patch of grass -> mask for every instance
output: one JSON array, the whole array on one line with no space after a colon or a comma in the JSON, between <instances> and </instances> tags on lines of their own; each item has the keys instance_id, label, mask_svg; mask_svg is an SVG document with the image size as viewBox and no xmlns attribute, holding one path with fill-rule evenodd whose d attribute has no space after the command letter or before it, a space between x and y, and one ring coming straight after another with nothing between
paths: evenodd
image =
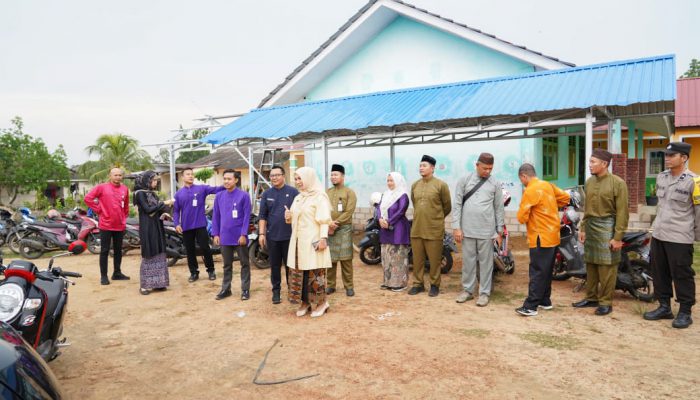
<instances>
[{"instance_id":1,"label":"patch of grass","mask_svg":"<svg viewBox=\"0 0 700 400\"><path fill-rule=\"evenodd\" d=\"M634 303L633 304L632 309L634 313L640 316L643 316L646 311L647 313L647 303L636 302Z\"/></svg>"},{"instance_id":2,"label":"patch of grass","mask_svg":"<svg viewBox=\"0 0 700 400\"><path fill-rule=\"evenodd\" d=\"M459 330L460 333L466 336L478 338L482 339L487 337L490 333L490 331L485 329L474 328L472 329L463 329Z\"/></svg>"},{"instance_id":3,"label":"patch of grass","mask_svg":"<svg viewBox=\"0 0 700 400\"><path fill-rule=\"evenodd\" d=\"M538 332L528 332L519 335L521 339L534 343L542 347L560 350L575 350L582 342L574 337L556 335Z\"/></svg>"},{"instance_id":4,"label":"patch of grass","mask_svg":"<svg viewBox=\"0 0 700 400\"><path fill-rule=\"evenodd\" d=\"M528 296L521 293L513 293L505 292L499 289L493 289L490 296L490 301L495 304L510 304L514 301L518 301L520 302Z\"/></svg>"}]
</instances>

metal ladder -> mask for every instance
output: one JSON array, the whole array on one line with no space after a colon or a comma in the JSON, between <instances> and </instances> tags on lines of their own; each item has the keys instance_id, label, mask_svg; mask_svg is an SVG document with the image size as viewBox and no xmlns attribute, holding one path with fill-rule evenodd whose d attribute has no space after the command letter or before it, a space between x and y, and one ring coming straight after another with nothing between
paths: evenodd
<instances>
[{"instance_id":1,"label":"metal ladder","mask_svg":"<svg viewBox=\"0 0 700 400\"><path fill-rule=\"evenodd\" d=\"M262 155L258 170L265 178L261 180L259 175L255 173L254 185L255 183L255 200L259 199L264 191L271 187L269 181L269 177L272 166L275 166L277 152L282 149L272 149L266 148L262 150ZM257 212L257 201L253 201L256 205L254 207L256 212Z\"/></svg>"}]
</instances>

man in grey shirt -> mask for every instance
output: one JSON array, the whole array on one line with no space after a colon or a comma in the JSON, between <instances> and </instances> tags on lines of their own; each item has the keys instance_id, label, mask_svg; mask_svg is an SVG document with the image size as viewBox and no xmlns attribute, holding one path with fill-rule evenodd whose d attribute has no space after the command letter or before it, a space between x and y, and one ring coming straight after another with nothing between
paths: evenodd
<instances>
[{"instance_id":1,"label":"man in grey shirt","mask_svg":"<svg viewBox=\"0 0 700 400\"><path fill-rule=\"evenodd\" d=\"M476 305L482 307L488 304L492 286L493 262L493 238L501 244L504 222L504 213L503 196L501 184L490 175L493 169L494 159L493 155L489 153L481 153L476 164L476 171L459 179L456 187L452 214L453 218L452 226L455 239L458 243L462 243L462 280L463 292L455 299L459 303L463 303L474 298L477 278L476 269L479 265L479 295Z\"/></svg>"},{"instance_id":2,"label":"man in grey shirt","mask_svg":"<svg viewBox=\"0 0 700 400\"><path fill-rule=\"evenodd\" d=\"M656 217L652 226L652 237L650 254L655 295L659 302L659 308L643 314L645 320L673 319L672 327L682 329L692 325L691 310L695 302L696 292L693 265L693 242L700 240L700 178L686 167L692 145L682 142L671 142L665 150L665 164L667 169L657 176L657 195L659 200ZM670 303L675 288L676 300L680 303L678 314L674 317Z\"/></svg>"}]
</instances>

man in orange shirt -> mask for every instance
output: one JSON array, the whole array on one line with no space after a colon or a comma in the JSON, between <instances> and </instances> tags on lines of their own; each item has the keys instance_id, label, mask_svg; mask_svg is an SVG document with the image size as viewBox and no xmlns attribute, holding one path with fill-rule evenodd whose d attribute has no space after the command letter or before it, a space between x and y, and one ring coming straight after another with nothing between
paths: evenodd
<instances>
[{"instance_id":1,"label":"man in orange shirt","mask_svg":"<svg viewBox=\"0 0 700 400\"><path fill-rule=\"evenodd\" d=\"M527 225L527 236L530 256L529 273L530 277L528 295L522 306L514 311L524 316L536 316L538 308L552 310L551 289L552 271L557 247L560 243L560 222L558 209L569 203L570 198L568 194L549 182L539 180L536 176L535 169L531 164L525 163L519 168L518 175L521 182L525 188L517 215L518 222Z\"/></svg>"}]
</instances>

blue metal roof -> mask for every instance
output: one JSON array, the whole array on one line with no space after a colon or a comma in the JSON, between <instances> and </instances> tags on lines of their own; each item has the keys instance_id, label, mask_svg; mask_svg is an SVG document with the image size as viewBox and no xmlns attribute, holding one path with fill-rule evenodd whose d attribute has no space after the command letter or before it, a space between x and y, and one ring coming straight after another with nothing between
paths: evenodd
<instances>
[{"instance_id":1,"label":"blue metal roof","mask_svg":"<svg viewBox=\"0 0 700 400\"><path fill-rule=\"evenodd\" d=\"M206 143L220 144L243 138L284 138L303 133L361 129L495 116L518 115L540 112L575 109L584 109L595 106L628 106L633 104L674 101L676 97L675 55L668 55L641 59L622 61L520 75L390 91L252 110L243 116L202 139Z\"/></svg>"}]
</instances>

